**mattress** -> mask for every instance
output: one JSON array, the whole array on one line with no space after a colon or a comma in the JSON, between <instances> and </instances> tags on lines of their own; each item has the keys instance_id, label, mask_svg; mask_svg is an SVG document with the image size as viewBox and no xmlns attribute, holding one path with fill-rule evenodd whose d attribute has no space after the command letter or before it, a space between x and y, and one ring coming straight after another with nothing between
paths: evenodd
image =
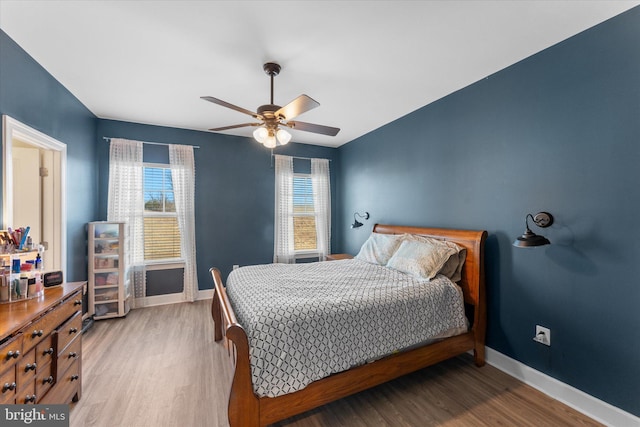
<instances>
[{"instance_id":1,"label":"mattress","mask_svg":"<svg viewBox=\"0 0 640 427\"><path fill-rule=\"evenodd\" d=\"M417 279L410 275L382 266L353 259L301 264L271 264L242 267L233 271L228 277L226 291L239 323L243 326L248 336L252 379L255 393L260 396L274 397L299 390L312 382L338 372L432 340L464 333L468 328L461 288L440 274L430 281Z\"/></svg>"}]
</instances>

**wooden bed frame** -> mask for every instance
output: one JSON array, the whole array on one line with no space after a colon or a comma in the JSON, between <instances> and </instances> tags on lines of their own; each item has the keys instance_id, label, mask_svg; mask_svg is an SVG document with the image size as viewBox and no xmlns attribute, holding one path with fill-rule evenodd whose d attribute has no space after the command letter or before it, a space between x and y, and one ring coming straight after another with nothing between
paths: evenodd
<instances>
[{"instance_id":1,"label":"wooden bed frame","mask_svg":"<svg viewBox=\"0 0 640 427\"><path fill-rule=\"evenodd\" d=\"M212 314L215 325L215 341L221 341L224 337L229 347L230 358L235 367L228 404L228 419L231 427L265 426L301 413L349 395L353 394L464 353L473 350L475 365L482 366L485 362L486 309L484 267L484 245L487 235L487 231L475 231L384 225L376 224L373 231L378 233L393 234L407 233L432 237L457 243L468 250L460 284L463 291L467 315L472 325L467 333L438 341L429 345L394 354L371 363L364 364L311 383L302 390L276 397L260 397L254 394L251 375L248 339L244 329L238 322L228 299L219 270L215 268L210 269L215 285L212 307Z\"/></svg>"}]
</instances>

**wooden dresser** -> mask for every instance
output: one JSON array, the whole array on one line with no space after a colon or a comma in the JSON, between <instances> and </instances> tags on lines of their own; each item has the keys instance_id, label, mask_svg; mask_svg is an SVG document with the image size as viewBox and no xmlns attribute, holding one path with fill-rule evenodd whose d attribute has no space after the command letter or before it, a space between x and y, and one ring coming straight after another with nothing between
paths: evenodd
<instances>
[{"instance_id":1,"label":"wooden dresser","mask_svg":"<svg viewBox=\"0 0 640 427\"><path fill-rule=\"evenodd\" d=\"M79 400L81 396L81 344L82 322L82 291L87 282L75 282L45 289L43 296L29 300L0 305L0 404L23 404L28 403L63 404Z\"/></svg>"}]
</instances>

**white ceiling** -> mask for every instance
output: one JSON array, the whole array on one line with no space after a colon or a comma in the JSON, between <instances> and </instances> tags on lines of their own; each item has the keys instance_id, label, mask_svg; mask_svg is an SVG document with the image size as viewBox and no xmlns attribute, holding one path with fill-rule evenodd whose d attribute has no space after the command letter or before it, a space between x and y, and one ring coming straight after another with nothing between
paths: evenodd
<instances>
[{"instance_id":1,"label":"white ceiling","mask_svg":"<svg viewBox=\"0 0 640 427\"><path fill-rule=\"evenodd\" d=\"M293 130L293 142L337 147L639 4L640 1L254 1L21 1L0 0L0 27L98 117L149 124L200 130L252 121L249 116L199 99L210 95L252 111L269 102L269 77L262 71L262 63L276 61L283 67L275 82L275 104L284 105L304 92L322 105L298 118L303 121L342 128L336 138ZM250 137L253 127L225 133Z\"/></svg>"}]
</instances>

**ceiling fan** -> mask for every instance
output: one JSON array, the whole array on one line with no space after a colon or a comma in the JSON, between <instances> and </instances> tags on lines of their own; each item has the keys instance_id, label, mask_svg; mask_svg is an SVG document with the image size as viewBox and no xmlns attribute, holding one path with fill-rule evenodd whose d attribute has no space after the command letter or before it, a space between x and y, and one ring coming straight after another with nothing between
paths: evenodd
<instances>
[{"instance_id":1,"label":"ceiling fan","mask_svg":"<svg viewBox=\"0 0 640 427\"><path fill-rule=\"evenodd\" d=\"M200 98L251 116L261 122L255 123L245 123L209 129L211 131L219 131L252 126L258 128L252 133L255 139L269 148L287 144L291 138L291 134L282 128L284 127L331 136L335 136L341 130L338 128L291 120L321 104L304 94L299 96L283 107L274 104L274 77L278 75L281 69L280 64L269 62L263 65L264 72L271 77L271 95L270 104L262 105L254 112L210 96Z\"/></svg>"}]
</instances>

